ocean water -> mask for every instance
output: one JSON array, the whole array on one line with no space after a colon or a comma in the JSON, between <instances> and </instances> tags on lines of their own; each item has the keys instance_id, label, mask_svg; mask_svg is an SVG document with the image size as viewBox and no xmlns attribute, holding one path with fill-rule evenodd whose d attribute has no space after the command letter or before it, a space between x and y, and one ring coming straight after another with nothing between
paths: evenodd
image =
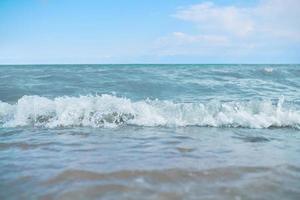
<instances>
[{"instance_id":1,"label":"ocean water","mask_svg":"<svg viewBox=\"0 0 300 200\"><path fill-rule=\"evenodd\" d=\"M34 65L0 66L0 199L191 199L300 199L300 65L186 65Z\"/></svg>"}]
</instances>

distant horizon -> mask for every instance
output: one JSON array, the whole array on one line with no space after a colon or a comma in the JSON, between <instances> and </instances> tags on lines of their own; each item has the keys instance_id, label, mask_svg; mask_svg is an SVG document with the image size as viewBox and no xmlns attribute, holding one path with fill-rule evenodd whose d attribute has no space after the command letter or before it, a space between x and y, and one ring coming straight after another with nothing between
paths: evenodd
<instances>
[{"instance_id":1,"label":"distant horizon","mask_svg":"<svg viewBox=\"0 0 300 200\"><path fill-rule=\"evenodd\" d=\"M14 66L18 65L22 66L31 65L37 65L35 66L42 65L300 65L300 63L43 63L37 64L26 63L22 64L0 64L0 66Z\"/></svg>"}]
</instances>

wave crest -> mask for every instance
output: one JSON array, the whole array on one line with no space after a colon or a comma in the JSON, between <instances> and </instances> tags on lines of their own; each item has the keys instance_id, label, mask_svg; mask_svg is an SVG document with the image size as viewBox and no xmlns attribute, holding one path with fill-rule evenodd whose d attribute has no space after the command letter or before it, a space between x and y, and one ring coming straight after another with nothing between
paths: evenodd
<instances>
[{"instance_id":1,"label":"wave crest","mask_svg":"<svg viewBox=\"0 0 300 200\"><path fill-rule=\"evenodd\" d=\"M230 102L221 102L213 101L205 103L175 103L170 101L150 100L138 101L134 102L129 99L103 94L105 95L72 97L65 96L52 99L38 96L24 96L18 100L17 104L10 104L0 101L0 126L5 127L30 126L38 126L50 128L59 127L84 126L97 127L114 127L122 125L153 126L200 126L223 127L265 128L274 127L289 127L300 128L300 111L296 109L283 107L284 98L280 98L276 104L269 100L256 101L238 102L234 101Z\"/></svg>"}]
</instances>

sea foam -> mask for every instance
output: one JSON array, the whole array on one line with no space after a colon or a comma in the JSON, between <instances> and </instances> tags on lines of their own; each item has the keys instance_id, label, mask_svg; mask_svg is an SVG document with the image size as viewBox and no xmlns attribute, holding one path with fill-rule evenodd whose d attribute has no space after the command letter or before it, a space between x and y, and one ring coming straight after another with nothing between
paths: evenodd
<instances>
[{"instance_id":1,"label":"sea foam","mask_svg":"<svg viewBox=\"0 0 300 200\"><path fill-rule=\"evenodd\" d=\"M151 100L132 101L132 100L111 95L103 94L104 95L71 97L67 96L59 97L52 99L39 96L24 96L17 101L16 104L10 104L0 101L0 126L5 127L32 126L52 128L59 127L85 126L92 127L115 127L123 125L150 126L194 126L227 127L262 128L277 127L287 127L300 128L300 110L295 107L289 106L284 106L284 97L275 102L268 100L239 101L225 102L212 101L203 103L199 102L189 103L176 103L171 101Z\"/></svg>"}]
</instances>

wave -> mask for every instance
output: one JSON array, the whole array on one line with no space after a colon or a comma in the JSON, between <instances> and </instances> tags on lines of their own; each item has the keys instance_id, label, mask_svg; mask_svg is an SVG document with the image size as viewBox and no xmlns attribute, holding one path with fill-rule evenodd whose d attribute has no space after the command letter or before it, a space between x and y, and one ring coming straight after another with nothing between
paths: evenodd
<instances>
[{"instance_id":1,"label":"wave","mask_svg":"<svg viewBox=\"0 0 300 200\"><path fill-rule=\"evenodd\" d=\"M59 97L52 99L39 96L24 96L18 100L16 104L10 104L0 101L0 127L7 127L30 126L51 128L60 127L86 126L91 127L116 127L124 125L149 126L197 126L220 127L268 128L273 127L287 127L300 128L300 110L295 107L291 107L284 106L284 97L275 102L270 100L239 101L225 102L212 101L204 103L199 102L191 103L177 103L170 101L152 100L132 101L132 100L111 95L103 94L104 95L71 97L67 96Z\"/></svg>"},{"instance_id":2,"label":"wave","mask_svg":"<svg viewBox=\"0 0 300 200\"><path fill-rule=\"evenodd\" d=\"M265 67L264 70L264 72L268 73L272 73L274 69L270 67Z\"/></svg>"}]
</instances>

